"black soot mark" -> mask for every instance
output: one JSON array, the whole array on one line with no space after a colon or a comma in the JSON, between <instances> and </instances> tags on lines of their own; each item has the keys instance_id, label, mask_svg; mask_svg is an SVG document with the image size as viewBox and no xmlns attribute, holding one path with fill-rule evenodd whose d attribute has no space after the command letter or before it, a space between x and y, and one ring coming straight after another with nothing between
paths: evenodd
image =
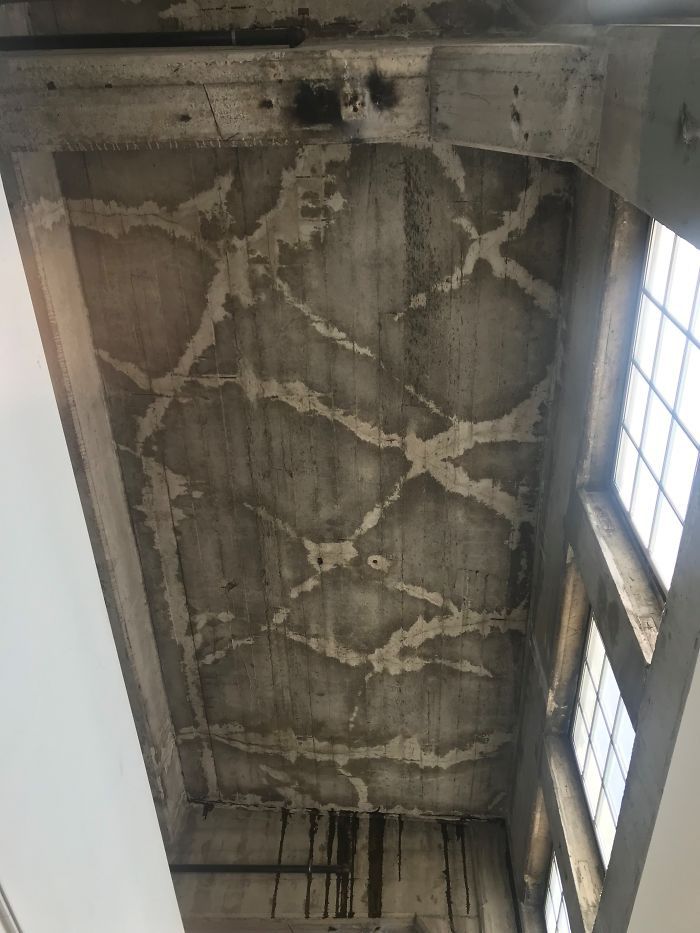
<instances>
[{"instance_id":1,"label":"black soot mark","mask_svg":"<svg viewBox=\"0 0 700 933\"><path fill-rule=\"evenodd\" d=\"M259 105L260 109L272 109L274 105L272 100L268 98L265 98L260 101Z\"/></svg>"},{"instance_id":2,"label":"black soot mark","mask_svg":"<svg viewBox=\"0 0 700 933\"><path fill-rule=\"evenodd\" d=\"M366 85L372 102L378 110L387 110L392 108L399 102L394 79L387 78L383 75L376 68L368 75Z\"/></svg>"},{"instance_id":3,"label":"black soot mark","mask_svg":"<svg viewBox=\"0 0 700 933\"><path fill-rule=\"evenodd\" d=\"M337 125L342 123L342 119L339 92L335 89L322 84L311 84L306 81L301 81L294 100L296 117L303 125L313 125L326 124Z\"/></svg>"},{"instance_id":4,"label":"black soot mark","mask_svg":"<svg viewBox=\"0 0 700 933\"><path fill-rule=\"evenodd\" d=\"M367 890L368 918L381 917L382 911L383 867L385 815L380 812L372 812L369 817L368 846L368 879Z\"/></svg>"}]
</instances>

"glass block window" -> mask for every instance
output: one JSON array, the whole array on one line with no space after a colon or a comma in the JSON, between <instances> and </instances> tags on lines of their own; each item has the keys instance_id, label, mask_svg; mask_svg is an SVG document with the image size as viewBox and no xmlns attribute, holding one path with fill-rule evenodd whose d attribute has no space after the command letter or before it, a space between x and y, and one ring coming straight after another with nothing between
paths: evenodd
<instances>
[{"instance_id":1,"label":"glass block window","mask_svg":"<svg viewBox=\"0 0 700 933\"><path fill-rule=\"evenodd\" d=\"M608 866L618 819L635 737L635 732L621 697L620 692L594 619L591 617L590 625L573 722L572 737L577 764L604 865Z\"/></svg>"},{"instance_id":2,"label":"glass block window","mask_svg":"<svg viewBox=\"0 0 700 933\"><path fill-rule=\"evenodd\" d=\"M545 902L545 921L547 933L571 933L571 930L556 858L553 853L551 862Z\"/></svg>"},{"instance_id":3,"label":"glass block window","mask_svg":"<svg viewBox=\"0 0 700 933\"><path fill-rule=\"evenodd\" d=\"M642 288L614 474L614 485L639 540L664 587L670 588L700 445L700 293L698 287L700 268L700 251L654 221Z\"/></svg>"}]
</instances>

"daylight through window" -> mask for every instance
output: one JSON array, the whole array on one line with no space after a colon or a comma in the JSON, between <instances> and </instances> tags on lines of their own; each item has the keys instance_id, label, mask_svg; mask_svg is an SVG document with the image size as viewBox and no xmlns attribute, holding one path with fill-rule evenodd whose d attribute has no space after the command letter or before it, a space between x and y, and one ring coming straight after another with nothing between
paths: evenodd
<instances>
[{"instance_id":1,"label":"daylight through window","mask_svg":"<svg viewBox=\"0 0 700 933\"><path fill-rule=\"evenodd\" d=\"M552 855L545 904L545 919L547 933L570 933L571 929L563 892L556 856Z\"/></svg>"},{"instance_id":2,"label":"daylight through window","mask_svg":"<svg viewBox=\"0 0 700 933\"><path fill-rule=\"evenodd\" d=\"M671 584L700 444L700 298L698 286L700 251L655 221L645 271L615 467L614 484L635 531L666 590Z\"/></svg>"},{"instance_id":3,"label":"daylight through window","mask_svg":"<svg viewBox=\"0 0 700 933\"><path fill-rule=\"evenodd\" d=\"M585 795L604 864L608 866L617 824L635 737L635 733L624 704L595 621L592 617L590 627L574 716L572 738L579 771L582 778Z\"/></svg>"}]
</instances>

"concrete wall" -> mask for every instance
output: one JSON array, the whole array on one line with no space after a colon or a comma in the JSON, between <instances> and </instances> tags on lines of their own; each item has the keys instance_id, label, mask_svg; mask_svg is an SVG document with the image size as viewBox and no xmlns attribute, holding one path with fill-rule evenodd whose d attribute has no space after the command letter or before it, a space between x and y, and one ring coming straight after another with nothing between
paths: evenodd
<instances>
[{"instance_id":1,"label":"concrete wall","mask_svg":"<svg viewBox=\"0 0 700 933\"><path fill-rule=\"evenodd\" d=\"M180 153L61 154L56 158L146 583L188 791L194 799L438 813L503 814L508 791L542 445L546 427L570 192L568 171L553 164L432 144L427 146L331 146Z\"/></svg>"},{"instance_id":2,"label":"concrete wall","mask_svg":"<svg viewBox=\"0 0 700 933\"><path fill-rule=\"evenodd\" d=\"M349 866L350 874L175 875L176 890L187 931L207 930L206 922L244 917L319 920L328 917L326 928L342 928L343 918L440 917L445 921L445 929L458 933L515 933L516 925L503 824L498 822L418 820L380 814L359 815L348 812L294 812L217 808L206 814L192 808L174 857L185 863L289 864L336 864Z\"/></svg>"},{"instance_id":3,"label":"concrete wall","mask_svg":"<svg viewBox=\"0 0 700 933\"><path fill-rule=\"evenodd\" d=\"M0 424L4 446L0 466L0 508L2 512L0 600L0 707L2 711L2 760L0 771L0 887L20 927L27 933L94 933L95 929L109 933L175 933L181 925L147 780L70 463L4 195L0 191L0 277L4 291L0 320Z\"/></svg>"}]
</instances>

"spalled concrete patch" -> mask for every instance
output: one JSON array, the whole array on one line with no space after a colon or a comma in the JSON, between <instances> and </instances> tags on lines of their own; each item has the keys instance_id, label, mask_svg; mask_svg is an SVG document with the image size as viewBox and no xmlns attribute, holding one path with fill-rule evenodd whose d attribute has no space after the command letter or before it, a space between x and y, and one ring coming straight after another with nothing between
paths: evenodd
<instances>
[{"instance_id":1,"label":"spalled concrete patch","mask_svg":"<svg viewBox=\"0 0 700 933\"><path fill-rule=\"evenodd\" d=\"M138 545L189 792L193 798L301 806L378 807L425 813L502 813L507 790L523 637L528 608L532 539L559 310L559 273L569 214L569 173L557 165L430 144L416 147L343 145L280 149L62 155L57 159ZM391 88L374 81L375 106L391 106Z\"/></svg>"}]
</instances>

